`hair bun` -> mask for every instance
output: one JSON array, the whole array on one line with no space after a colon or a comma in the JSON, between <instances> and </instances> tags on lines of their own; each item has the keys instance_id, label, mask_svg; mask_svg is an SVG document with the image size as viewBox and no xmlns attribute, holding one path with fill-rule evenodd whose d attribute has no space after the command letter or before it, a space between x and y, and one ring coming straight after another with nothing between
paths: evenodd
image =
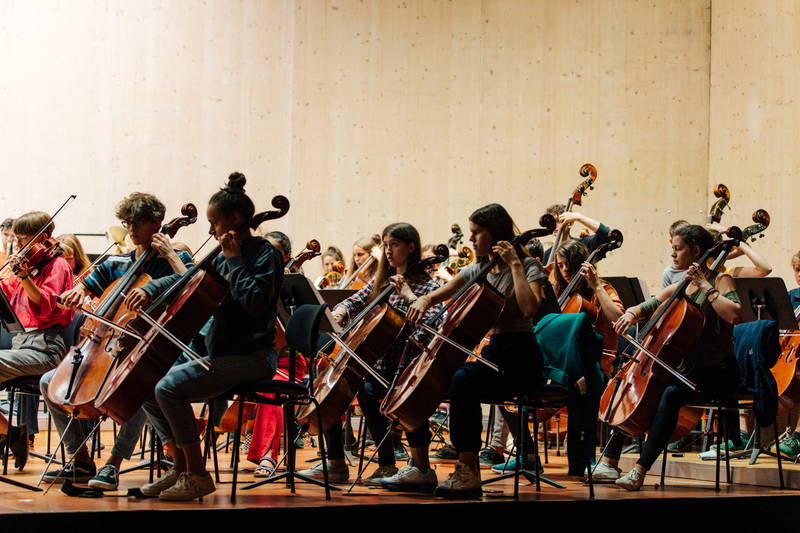
<instances>
[{"instance_id":1,"label":"hair bun","mask_svg":"<svg viewBox=\"0 0 800 533\"><path fill-rule=\"evenodd\" d=\"M229 175L227 184L225 188L228 192L235 193L244 193L245 191L244 187L246 183L246 179L245 175L239 172L235 172Z\"/></svg>"}]
</instances>

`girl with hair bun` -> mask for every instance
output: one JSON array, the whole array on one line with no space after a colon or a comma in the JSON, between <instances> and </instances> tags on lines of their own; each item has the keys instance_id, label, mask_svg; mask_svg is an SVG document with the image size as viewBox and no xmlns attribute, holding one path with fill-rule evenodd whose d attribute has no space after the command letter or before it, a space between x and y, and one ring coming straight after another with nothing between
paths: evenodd
<instances>
[{"instance_id":1,"label":"girl with hair bun","mask_svg":"<svg viewBox=\"0 0 800 533\"><path fill-rule=\"evenodd\" d=\"M192 500L216 491L214 483L206 468L200 445L200 438L191 403L217 397L243 382L272 378L276 368L275 325L278 297L283 275L282 255L265 239L251 235L250 224L255 212L254 204L244 191L246 177L238 172L230 175L227 184L210 198L206 214L210 225L209 231L220 243L221 251L209 266L228 281L229 291L214 315L205 340L208 355L206 359L214 369L208 373L197 360L175 366L157 383L153 395L144 403L144 408L163 443L172 443L176 450L173 467L157 480L140 487L144 494L166 500ZM150 282L142 288L132 291L126 302L133 310L147 305L177 281L179 276L175 275Z\"/></svg>"}]
</instances>

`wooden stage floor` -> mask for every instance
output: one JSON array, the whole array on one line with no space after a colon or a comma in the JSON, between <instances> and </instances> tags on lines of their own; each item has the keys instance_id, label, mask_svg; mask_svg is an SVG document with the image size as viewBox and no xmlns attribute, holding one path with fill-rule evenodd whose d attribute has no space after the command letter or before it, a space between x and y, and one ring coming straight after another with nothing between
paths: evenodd
<instances>
[{"instance_id":1,"label":"wooden stage floor","mask_svg":"<svg viewBox=\"0 0 800 533\"><path fill-rule=\"evenodd\" d=\"M200 501L184 502L162 502L157 499L139 499L127 496L127 490L147 482L147 469L124 474L121 478L120 491L109 493L100 498L69 497L61 493L59 484L54 485L47 494L28 491L0 482L0 530L37 530L59 524L82 525L82 531L98 529L109 519L123 518L127 525L152 524L154 518L183 524L196 523L199 530L212 530L231 521L285 517L335 516L351 519L374 517L385 520L389 516L407 516L410 504L418 515L447 516L453 505L458 505L459 515L471 514L489 521L496 510L506 516L537 516L543 525L553 516L567 514L573 523L591 523L607 513L625 512L629 515L649 516L657 509L664 513L663 524L676 518L669 508L681 509L683 513L698 505L694 523L704 516L719 526L719 515L729 517L733 511L776 516L769 523L776 526L787 521L800 530L800 490L786 490L742 484L724 485L719 493L714 490L713 481L670 477L665 490L657 488L658 476L648 476L645 486L640 492L628 492L611 485L595 485L595 500L589 500L588 488L579 479L566 476L566 458L551 454L545 475L567 487L559 489L543 485L540 493L522 480L519 501L513 500L513 479L487 486L483 499L479 501L453 503L427 496L399 494L357 486L349 496L335 490L332 501L326 502L322 488L299 483L295 495L282 483L262 486L252 490L237 490L237 504L229 503L230 483L219 484L217 492ZM31 458L23 472L9 471L9 479L35 484L44 467L43 460ZM222 481L230 480L229 455L222 453L220 458ZM315 456L317 449L304 449L299 454L300 467L305 469L306 461ZM440 464L436 466L439 479L444 479L452 470L452 464ZM790 477L800 478L800 465L786 464L786 470ZM251 472L241 472L239 480L244 483L254 480ZM105 445L110 445L111 433L103 431ZM140 458L136 456L122 467L136 465ZM483 470L484 479L494 475L488 470ZM764 458L761 468L775 459ZM37 446L37 451L44 452L44 446ZM707 514L714 508L720 513Z\"/></svg>"}]
</instances>

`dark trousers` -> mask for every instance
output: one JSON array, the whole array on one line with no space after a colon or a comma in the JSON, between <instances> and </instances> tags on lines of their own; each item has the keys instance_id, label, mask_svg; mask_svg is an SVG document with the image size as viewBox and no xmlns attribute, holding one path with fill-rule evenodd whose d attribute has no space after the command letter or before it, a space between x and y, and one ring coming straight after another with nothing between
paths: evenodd
<instances>
[{"instance_id":1,"label":"dark trousers","mask_svg":"<svg viewBox=\"0 0 800 533\"><path fill-rule=\"evenodd\" d=\"M360 407L363 413L367 427L378 448L378 462L380 466L395 465L394 450L394 440L391 434L386 436L390 423L388 419L381 414L379 410L382 398L386 390L369 376L357 394ZM338 425L325 432L328 458L333 460L344 459L344 440L342 428ZM426 423L424 427L411 432L407 432L407 438L411 447L427 447L431 439L429 427Z\"/></svg>"},{"instance_id":2,"label":"dark trousers","mask_svg":"<svg viewBox=\"0 0 800 533\"><path fill-rule=\"evenodd\" d=\"M482 416L481 403L500 403L512 399L521 393L534 393L540 386L542 381L543 359L533 332L520 332L491 335L489 344L483 349L482 356L500 366L503 372L499 373L479 362L467 363L456 371L450 383L449 393L450 401L450 435L453 446L459 452L478 452L481 447ZM509 426L512 431L516 430L517 425L509 419ZM529 450L533 449L531 440Z\"/></svg>"},{"instance_id":3,"label":"dark trousers","mask_svg":"<svg viewBox=\"0 0 800 533\"><path fill-rule=\"evenodd\" d=\"M649 469L662 452L677 424L679 411L683 406L695 403L706 402L714 398L730 394L735 391L738 379L738 368L733 363L724 369L709 367L699 367L688 376L698 387L699 391L695 392L677 381L667 387L660 400L641 452L638 464ZM623 447L624 435L615 432L606 449L606 458L619 459ZM735 433L738 440L738 413L734 411L726 411L726 420L730 434Z\"/></svg>"}]
</instances>

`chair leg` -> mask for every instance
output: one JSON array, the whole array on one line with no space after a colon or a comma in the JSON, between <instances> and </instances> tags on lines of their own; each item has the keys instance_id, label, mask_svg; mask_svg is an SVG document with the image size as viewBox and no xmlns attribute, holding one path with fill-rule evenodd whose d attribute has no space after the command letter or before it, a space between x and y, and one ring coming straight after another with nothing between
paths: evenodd
<instances>
[{"instance_id":1,"label":"chair leg","mask_svg":"<svg viewBox=\"0 0 800 533\"><path fill-rule=\"evenodd\" d=\"M517 438L517 454L515 464L514 493L514 499L518 499L519 493L519 478L521 466L521 461L524 460L525 454L525 442L523 436L527 430L527 415L520 401L517 406L519 421L519 430Z\"/></svg>"},{"instance_id":2,"label":"chair leg","mask_svg":"<svg viewBox=\"0 0 800 533\"><path fill-rule=\"evenodd\" d=\"M4 448L3 465L3 475L7 475L8 460L10 452L11 431L15 402L15 390L13 386L9 390L9 409L7 421L7 427L6 440Z\"/></svg>"},{"instance_id":3,"label":"chair leg","mask_svg":"<svg viewBox=\"0 0 800 533\"><path fill-rule=\"evenodd\" d=\"M717 409L714 410L714 413L717 418L717 428L715 433L716 437L716 442L717 446L715 466L715 490L720 492L720 487L721 447L722 447L720 430L722 422L721 421L722 417L720 416L719 405L717 405Z\"/></svg>"},{"instance_id":4,"label":"chair leg","mask_svg":"<svg viewBox=\"0 0 800 533\"><path fill-rule=\"evenodd\" d=\"M533 467L535 472L536 486L536 491L541 492L541 487L539 469L539 465L538 434L536 434L538 426L538 419L536 410L535 408L531 410L533 413L533 428L534 426L533 444L534 448L533 453L534 460L533 461ZM526 461L527 456L523 454L522 461ZM527 416L526 414L525 429L527 432ZM518 465L520 462L518 459Z\"/></svg>"},{"instance_id":5,"label":"chair leg","mask_svg":"<svg viewBox=\"0 0 800 533\"><path fill-rule=\"evenodd\" d=\"M776 444L776 452L778 467L779 479L779 483L780 489L784 489L785 487L783 471L782 463L781 454L779 447L779 436L777 422L776 418L773 422L774 436ZM755 431L759 431L758 427Z\"/></svg>"},{"instance_id":6,"label":"chair leg","mask_svg":"<svg viewBox=\"0 0 800 533\"><path fill-rule=\"evenodd\" d=\"M326 452L324 432L321 431L318 437L320 450L320 455L322 463L325 488L325 493L327 502L331 499L330 488L328 476L328 469ZM313 397L311 398L315 405L315 409L317 416L318 427L322 429L322 417L319 405ZM363 416L360 424L364 423ZM292 420L292 424L294 424L294 417ZM361 428L359 428L359 433L361 433ZM366 435L366 430L363 434Z\"/></svg>"},{"instance_id":7,"label":"chair leg","mask_svg":"<svg viewBox=\"0 0 800 533\"><path fill-rule=\"evenodd\" d=\"M663 491L665 484L665 478L666 468L668 453L668 443L664 448L663 453L661 469L660 480L660 486Z\"/></svg>"},{"instance_id":8,"label":"chair leg","mask_svg":"<svg viewBox=\"0 0 800 533\"><path fill-rule=\"evenodd\" d=\"M239 403L238 410L237 424L234 435L234 448L232 452L233 475L231 495L230 499L231 503L236 503L236 490L237 486L240 449L241 433L241 429L243 414L244 401L242 397L239 397L238 402Z\"/></svg>"},{"instance_id":9,"label":"chair leg","mask_svg":"<svg viewBox=\"0 0 800 533\"><path fill-rule=\"evenodd\" d=\"M542 422L543 434L544 438L543 442L544 454L544 464L549 464L548 451L549 444L548 425L547 421ZM534 426L534 439L538 441L538 424ZM538 418L538 412L535 416L535 419Z\"/></svg>"},{"instance_id":10,"label":"chair leg","mask_svg":"<svg viewBox=\"0 0 800 533\"><path fill-rule=\"evenodd\" d=\"M727 420L727 410L720 406L720 419L722 422L723 435L725 452L726 484L732 484L732 476L730 462L730 451L726 449L729 441L729 430Z\"/></svg>"}]
</instances>

